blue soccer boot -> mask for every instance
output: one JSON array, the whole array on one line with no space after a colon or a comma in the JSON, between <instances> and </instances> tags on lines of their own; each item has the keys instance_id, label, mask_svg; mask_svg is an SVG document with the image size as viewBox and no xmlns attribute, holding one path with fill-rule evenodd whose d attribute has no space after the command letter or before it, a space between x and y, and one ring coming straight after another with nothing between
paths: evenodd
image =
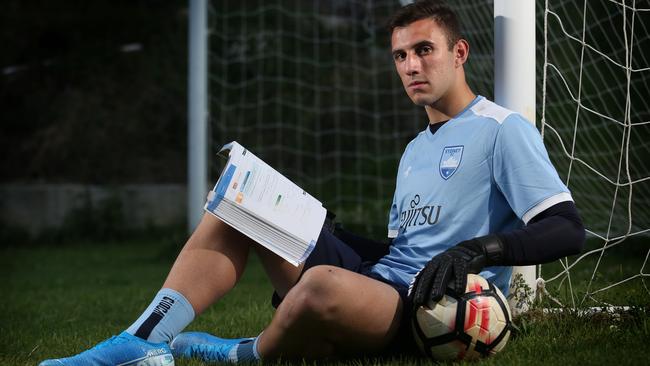
<instances>
[{"instance_id":1,"label":"blue soccer boot","mask_svg":"<svg viewBox=\"0 0 650 366\"><path fill-rule=\"evenodd\" d=\"M72 357L57 359L46 360L40 363L39 366L174 366L174 360L169 347L166 343L151 343L125 332L123 332L117 336L114 336L102 342L90 349Z\"/></svg>"},{"instance_id":2,"label":"blue soccer boot","mask_svg":"<svg viewBox=\"0 0 650 366\"><path fill-rule=\"evenodd\" d=\"M206 333L198 332L185 332L177 335L170 344L172 354L176 357L197 358L207 362L226 362L237 363L238 361L235 349L237 345L254 341L255 338L224 339Z\"/></svg>"}]
</instances>

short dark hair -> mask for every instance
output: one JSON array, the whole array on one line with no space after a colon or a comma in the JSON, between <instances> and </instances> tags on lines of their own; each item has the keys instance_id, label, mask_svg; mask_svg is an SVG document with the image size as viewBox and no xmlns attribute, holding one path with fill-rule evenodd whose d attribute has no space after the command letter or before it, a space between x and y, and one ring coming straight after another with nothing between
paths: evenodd
<instances>
[{"instance_id":1,"label":"short dark hair","mask_svg":"<svg viewBox=\"0 0 650 366\"><path fill-rule=\"evenodd\" d=\"M433 20L446 31L448 42L448 46L449 50L453 49L456 42L462 38L460 23L455 13L444 1L438 0L423 0L416 1L401 8L393 15L389 22L389 28L391 35L396 27L404 27L418 20L429 18Z\"/></svg>"}]
</instances>

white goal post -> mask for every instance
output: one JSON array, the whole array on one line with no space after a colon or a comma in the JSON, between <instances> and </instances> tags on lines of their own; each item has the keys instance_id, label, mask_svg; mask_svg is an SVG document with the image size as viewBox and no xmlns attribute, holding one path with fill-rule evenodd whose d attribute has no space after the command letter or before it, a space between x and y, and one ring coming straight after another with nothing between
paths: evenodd
<instances>
[{"instance_id":1,"label":"white goal post","mask_svg":"<svg viewBox=\"0 0 650 366\"><path fill-rule=\"evenodd\" d=\"M536 116L536 81L535 0L494 0L494 80L495 102L526 117L531 123L535 124ZM510 298L510 305L514 315L525 310L528 303L532 302L535 296L536 284L536 266L526 266L513 268L513 277L519 275L532 291L523 296L528 296L527 302L520 299Z\"/></svg>"},{"instance_id":2,"label":"white goal post","mask_svg":"<svg viewBox=\"0 0 650 366\"><path fill-rule=\"evenodd\" d=\"M203 208L208 190L208 167L207 163L208 151L208 90L208 73L207 69L208 51L208 15L207 0L189 0L188 43L189 47L188 64L188 155L187 162L188 166L187 181L187 227L190 234L198 224L203 214Z\"/></svg>"}]
</instances>

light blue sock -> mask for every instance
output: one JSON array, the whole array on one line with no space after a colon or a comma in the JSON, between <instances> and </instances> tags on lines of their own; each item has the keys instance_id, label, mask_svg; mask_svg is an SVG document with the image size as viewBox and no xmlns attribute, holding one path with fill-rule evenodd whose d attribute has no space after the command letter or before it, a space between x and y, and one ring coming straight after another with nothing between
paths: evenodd
<instances>
[{"instance_id":1,"label":"light blue sock","mask_svg":"<svg viewBox=\"0 0 650 366\"><path fill-rule=\"evenodd\" d=\"M129 333L153 343L157 343L164 342L168 343L190 323L193 319L195 314L191 305L183 295L176 291L168 288L163 288L157 294L151 303L138 319L126 331Z\"/></svg>"},{"instance_id":2,"label":"light blue sock","mask_svg":"<svg viewBox=\"0 0 650 366\"><path fill-rule=\"evenodd\" d=\"M229 357L230 361L234 363L253 362L261 360L261 358L257 350L258 340L259 342L259 336L249 341L243 342L236 345L229 353Z\"/></svg>"}]
</instances>

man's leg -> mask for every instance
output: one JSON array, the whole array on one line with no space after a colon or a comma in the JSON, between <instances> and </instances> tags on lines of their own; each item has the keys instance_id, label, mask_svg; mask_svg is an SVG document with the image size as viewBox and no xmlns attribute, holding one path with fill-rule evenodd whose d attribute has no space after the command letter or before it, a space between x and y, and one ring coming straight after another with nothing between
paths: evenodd
<instances>
[{"instance_id":1,"label":"man's leg","mask_svg":"<svg viewBox=\"0 0 650 366\"><path fill-rule=\"evenodd\" d=\"M138 338L151 342L151 349L159 353L161 358L168 348L164 343L168 342L190 322L195 314L200 314L212 303L224 296L236 283L243 273L250 248L255 243L245 236L210 214L205 214L202 220L181 251L158 295L137 321L117 338L106 341L102 347L71 358L45 361L41 365L76 365L90 362L99 365L121 363L125 361L124 357L137 357L149 347ZM297 280L302 268L283 265L272 269L271 277ZM132 353L129 344L134 344Z\"/></svg>"},{"instance_id":2,"label":"man's leg","mask_svg":"<svg viewBox=\"0 0 650 366\"><path fill-rule=\"evenodd\" d=\"M201 313L214 302L219 300L234 287L243 274L250 248L258 245L252 240L210 214L205 214L198 226L181 251L170 271L161 291L141 317L127 330L131 333L140 336L150 341L170 342L172 338L188 325L192 319L184 316L183 311L172 308L162 317L161 324L167 319L174 325L172 332L163 323L161 327L150 329L152 325L147 323L152 314L158 321L159 296L170 290L180 294L197 315ZM275 285L287 286L298 278L301 268L295 267L268 251L259 255Z\"/></svg>"},{"instance_id":3,"label":"man's leg","mask_svg":"<svg viewBox=\"0 0 650 366\"><path fill-rule=\"evenodd\" d=\"M304 265L307 269L301 279L299 269L292 266L281 258L260 246L254 246L280 299L284 298L271 323L261 336L253 342L247 339L234 342L204 333L183 333L173 340L172 349L179 356L202 358L207 361L226 361L235 362L259 359L260 355L266 358L287 357L320 357L378 350L393 338L399 325L403 306L396 290L389 285L356 273L361 269L362 258L348 246L325 230L319 238L316 247Z\"/></svg>"},{"instance_id":4,"label":"man's leg","mask_svg":"<svg viewBox=\"0 0 650 366\"><path fill-rule=\"evenodd\" d=\"M251 246L256 246L255 242L210 214L205 214L200 223L179 254L163 286L181 292L189 300L197 314L202 313L210 305L221 298L233 288L243 273ZM298 278L299 269L292 266Z\"/></svg>"},{"instance_id":5,"label":"man's leg","mask_svg":"<svg viewBox=\"0 0 650 366\"><path fill-rule=\"evenodd\" d=\"M288 262L268 249L260 245L256 245L253 247L256 254L260 259L266 274L274 289L281 298L284 298L288 292L298 281L303 270L305 264L304 262L297 267Z\"/></svg>"},{"instance_id":6,"label":"man's leg","mask_svg":"<svg viewBox=\"0 0 650 366\"><path fill-rule=\"evenodd\" d=\"M268 327L257 338L232 340L219 338L206 333L182 333L174 339L171 345L176 355L201 358L206 361L231 362L247 362L262 358L266 359L289 358L320 358L334 356L356 355L381 350L394 338L401 322L403 304L398 292L387 284L339 267L327 265L318 265L308 269L296 284L289 289Z\"/></svg>"},{"instance_id":7,"label":"man's leg","mask_svg":"<svg viewBox=\"0 0 650 366\"><path fill-rule=\"evenodd\" d=\"M261 335L256 349L263 358L272 359L280 357L291 358L317 358L379 351L389 343L396 334L400 324L403 304L397 291L389 285L362 275L337 267L322 265L308 269L299 281L287 294L266 330Z\"/></svg>"},{"instance_id":8,"label":"man's leg","mask_svg":"<svg viewBox=\"0 0 650 366\"><path fill-rule=\"evenodd\" d=\"M219 299L233 287L243 272L250 247L250 240L211 215L206 214L179 254L162 288L142 314L127 330L127 332L150 342L169 342L193 320L195 314L200 314L213 302Z\"/></svg>"}]
</instances>

